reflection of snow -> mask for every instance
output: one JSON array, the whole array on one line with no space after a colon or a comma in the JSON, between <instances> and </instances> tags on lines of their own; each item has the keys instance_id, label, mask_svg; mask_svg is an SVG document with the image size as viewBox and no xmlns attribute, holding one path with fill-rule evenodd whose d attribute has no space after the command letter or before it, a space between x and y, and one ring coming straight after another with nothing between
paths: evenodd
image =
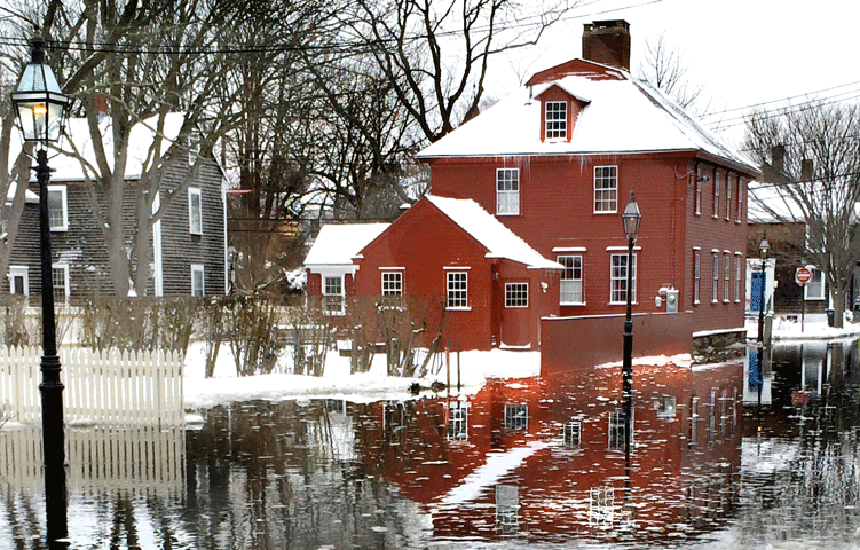
<instances>
[{"instance_id":1,"label":"reflection of snow","mask_svg":"<svg viewBox=\"0 0 860 550\"><path fill-rule=\"evenodd\" d=\"M540 450L549 446L547 442L530 442L527 447L520 447L509 450L505 453L495 453L487 455L487 462L479 467L466 477L462 484L454 488L440 500L443 505L454 505L476 500L486 488L495 486L504 475L521 465L524 460Z\"/></svg>"}]
</instances>

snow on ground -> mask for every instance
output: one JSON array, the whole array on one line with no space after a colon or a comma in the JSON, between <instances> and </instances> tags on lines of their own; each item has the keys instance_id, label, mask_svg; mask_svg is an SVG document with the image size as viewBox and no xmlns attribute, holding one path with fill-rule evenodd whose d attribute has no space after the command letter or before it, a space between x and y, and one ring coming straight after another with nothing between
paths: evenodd
<instances>
[{"instance_id":1,"label":"snow on ground","mask_svg":"<svg viewBox=\"0 0 860 550\"><path fill-rule=\"evenodd\" d=\"M194 343L189 348L184 368L184 401L188 409L208 408L226 402L256 399L270 400L327 398L344 399L356 402L368 402L387 399L396 400L410 398L409 387L414 382L420 383L424 392L434 382L448 383L448 375L444 363L439 371L421 379L387 376L384 354L375 354L369 372L349 375L349 357L341 357L335 352L327 353L323 377L286 374L275 374L247 377L236 377L236 367L228 346L222 346L216 363L215 376L206 380L204 376L205 352L203 343ZM540 353L494 349L487 352L468 351L459 353L461 394L475 394L491 377L514 378L534 376L540 374ZM801 331L801 324L782 320L774 320L774 340L793 339L826 339L850 337L860 334L860 324L846 322L844 329L834 329L821 322L806 322ZM634 358L634 364L659 366L670 364L688 368L693 362L689 353L681 355ZM450 353L449 360L452 391L456 391L458 354ZM757 335L757 323L747 320L745 327L749 337L754 339ZM287 372L290 361L286 356L279 364L279 372ZM622 362L613 362L597 366L603 368L619 367Z\"/></svg>"}]
</instances>

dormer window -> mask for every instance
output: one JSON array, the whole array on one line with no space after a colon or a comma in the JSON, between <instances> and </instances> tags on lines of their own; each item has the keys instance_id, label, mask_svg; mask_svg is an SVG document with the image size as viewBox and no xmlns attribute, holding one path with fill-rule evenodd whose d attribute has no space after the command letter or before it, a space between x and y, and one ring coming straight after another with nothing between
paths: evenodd
<instances>
[{"instance_id":1,"label":"dormer window","mask_svg":"<svg viewBox=\"0 0 860 550\"><path fill-rule=\"evenodd\" d=\"M545 140L552 140L567 139L567 102L561 101L547 101L545 104Z\"/></svg>"}]
</instances>

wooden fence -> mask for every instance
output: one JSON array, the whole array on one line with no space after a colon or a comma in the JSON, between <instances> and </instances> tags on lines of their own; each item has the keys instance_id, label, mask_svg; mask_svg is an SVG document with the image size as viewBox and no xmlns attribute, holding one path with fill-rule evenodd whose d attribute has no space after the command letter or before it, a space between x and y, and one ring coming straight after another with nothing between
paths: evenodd
<instances>
[{"instance_id":1,"label":"wooden fence","mask_svg":"<svg viewBox=\"0 0 860 550\"><path fill-rule=\"evenodd\" d=\"M113 350L102 353L82 348L64 348L59 349L61 359L65 422L86 421L102 426L178 426L184 423L182 372L182 355L177 353L153 352L121 352ZM38 422L42 413L38 386L41 381L40 362L41 348L11 348L0 346L0 409L4 409L10 419L21 423Z\"/></svg>"},{"instance_id":2,"label":"wooden fence","mask_svg":"<svg viewBox=\"0 0 860 550\"><path fill-rule=\"evenodd\" d=\"M122 491L180 495L184 489L185 481L186 442L185 430L180 427L161 429L142 427L128 429L93 427L86 429L70 429L67 437L68 487L74 491ZM30 425L0 432L0 480L16 488L40 492L44 486L42 465L41 434L39 427Z\"/></svg>"}]
</instances>

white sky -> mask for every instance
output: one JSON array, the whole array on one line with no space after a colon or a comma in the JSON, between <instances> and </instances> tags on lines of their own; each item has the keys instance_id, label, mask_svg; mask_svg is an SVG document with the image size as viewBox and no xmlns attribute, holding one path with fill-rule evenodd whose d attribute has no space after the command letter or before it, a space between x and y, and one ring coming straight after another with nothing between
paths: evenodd
<instances>
[{"instance_id":1,"label":"white sky","mask_svg":"<svg viewBox=\"0 0 860 550\"><path fill-rule=\"evenodd\" d=\"M583 24L594 20L625 19L631 26L631 67L635 73L644 56L646 38L653 41L663 32L665 44L682 52L689 66L687 75L691 82L703 84L711 102L708 111L719 111L792 96L811 94L823 89L856 82L856 84L816 94L821 98L841 94L838 99L856 100L860 94L860 31L860 2L850 0L579 0L581 7L574 11L575 18L569 18L552 30L535 50L524 53L514 62L498 64L489 93L503 97L516 86L516 71L530 74L581 55L581 39ZM743 133L742 123L727 128L726 140L730 142L740 139ZM738 117L744 110L725 113L725 117ZM716 122L716 116L705 121Z\"/></svg>"}]
</instances>

